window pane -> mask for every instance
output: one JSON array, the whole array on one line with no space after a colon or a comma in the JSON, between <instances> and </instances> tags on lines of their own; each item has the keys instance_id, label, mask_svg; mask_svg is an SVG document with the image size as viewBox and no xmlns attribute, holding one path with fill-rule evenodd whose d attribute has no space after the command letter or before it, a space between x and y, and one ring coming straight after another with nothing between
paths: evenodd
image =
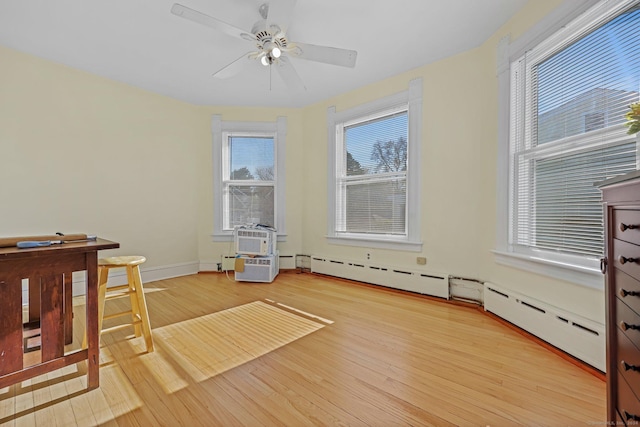
<instances>
[{"instance_id":1,"label":"window pane","mask_svg":"<svg viewBox=\"0 0 640 427\"><path fill-rule=\"evenodd\" d=\"M274 137L229 137L229 168L231 180L251 180L272 181L275 179L274 172Z\"/></svg>"},{"instance_id":2,"label":"window pane","mask_svg":"<svg viewBox=\"0 0 640 427\"><path fill-rule=\"evenodd\" d=\"M566 253L591 256L602 256L604 242L603 213L601 202L601 194L598 188L594 187L594 183L617 175L635 170L636 164L636 146L633 142L622 145L534 161L535 191L533 198L534 215L532 219L533 223L528 225L536 232L530 234L525 229L520 236L535 236L535 242L528 242L537 248L554 250Z\"/></svg>"},{"instance_id":3,"label":"window pane","mask_svg":"<svg viewBox=\"0 0 640 427\"><path fill-rule=\"evenodd\" d=\"M227 192L229 211L229 223L225 228L232 228L237 225L254 224L261 224L270 226L274 226L274 217L275 195L274 186L239 186L231 185L227 187Z\"/></svg>"},{"instance_id":4,"label":"window pane","mask_svg":"<svg viewBox=\"0 0 640 427\"><path fill-rule=\"evenodd\" d=\"M344 127L342 156L345 156L342 161L343 166L338 183L338 209L341 213L336 224L336 232L388 235L407 235L406 218L407 193L406 184L407 162L408 112L404 110L371 120L366 120Z\"/></svg>"},{"instance_id":5,"label":"window pane","mask_svg":"<svg viewBox=\"0 0 640 427\"><path fill-rule=\"evenodd\" d=\"M344 142L346 150L346 176L404 171L407 169L407 147L408 125L408 113L404 111L395 114L345 127L344 132Z\"/></svg>"},{"instance_id":6,"label":"window pane","mask_svg":"<svg viewBox=\"0 0 640 427\"><path fill-rule=\"evenodd\" d=\"M406 231L406 178L402 177L375 182L366 182L351 183L346 185L346 231L356 233L404 235Z\"/></svg>"},{"instance_id":7,"label":"window pane","mask_svg":"<svg viewBox=\"0 0 640 427\"><path fill-rule=\"evenodd\" d=\"M533 139L538 145L559 139L623 123L629 104L639 101L638 92L640 85L640 10L636 7L620 15L559 52L534 68L532 79L534 88L537 84L536 105L536 134Z\"/></svg>"}]
</instances>

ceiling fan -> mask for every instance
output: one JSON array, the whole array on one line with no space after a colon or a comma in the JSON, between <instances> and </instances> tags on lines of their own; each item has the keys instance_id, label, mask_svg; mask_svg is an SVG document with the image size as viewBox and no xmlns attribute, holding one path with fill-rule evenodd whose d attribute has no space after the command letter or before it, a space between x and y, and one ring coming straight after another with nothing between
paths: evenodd
<instances>
[{"instance_id":1,"label":"ceiling fan","mask_svg":"<svg viewBox=\"0 0 640 427\"><path fill-rule=\"evenodd\" d=\"M261 19L254 24L250 32L198 11L177 3L172 6L171 11L175 15L212 28L234 37L250 42L254 45L254 50L245 53L237 59L214 73L213 77L226 78L236 75L246 63L246 59L258 61L267 68L274 65L287 86L296 90L306 90L305 86L290 60L291 57L351 68L355 67L357 51L290 41L287 37L286 31L296 0L272 0L262 4L258 9Z\"/></svg>"}]
</instances>

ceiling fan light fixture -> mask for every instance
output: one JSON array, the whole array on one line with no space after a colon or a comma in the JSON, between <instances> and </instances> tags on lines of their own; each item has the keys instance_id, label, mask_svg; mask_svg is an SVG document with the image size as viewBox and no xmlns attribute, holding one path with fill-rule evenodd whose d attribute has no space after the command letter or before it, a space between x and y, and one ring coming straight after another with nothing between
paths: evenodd
<instances>
[{"instance_id":1,"label":"ceiling fan light fixture","mask_svg":"<svg viewBox=\"0 0 640 427\"><path fill-rule=\"evenodd\" d=\"M267 66L271 65L270 64L270 62L268 58L268 55L264 55L263 57L262 55L261 61L262 65Z\"/></svg>"},{"instance_id":2,"label":"ceiling fan light fixture","mask_svg":"<svg viewBox=\"0 0 640 427\"><path fill-rule=\"evenodd\" d=\"M264 49L267 54L276 59L280 57L282 53L282 52L278 45L272 41L267 41L264 45Z\"/></svg>"}]
</instances>

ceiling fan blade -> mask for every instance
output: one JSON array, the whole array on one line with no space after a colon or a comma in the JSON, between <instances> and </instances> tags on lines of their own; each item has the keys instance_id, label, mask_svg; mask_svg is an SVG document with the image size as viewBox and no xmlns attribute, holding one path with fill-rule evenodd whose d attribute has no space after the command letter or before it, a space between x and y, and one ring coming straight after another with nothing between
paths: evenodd
<instances>
[{"instance_id":1,"label":"ceiling fan blade","mask_svg":"<svg viewBox=\"0 0 640 427\"><path fill-rule=\"evenodd\" d=\"M205 14L177 3L176 3L171 7L171 12L175 15L212 28L232 36L235 37L250 41L254 41L255 37L251 32L243 30L225 22L217 19Z\"/></svg>"},{"instance_id":2,"label":"ceiling fan blade","mask_svg":"<svg viewBox=\"0 0 640 427\"><path fill-rule=\"evenodd\" d=\"M298 91L305 91L306 88L302 80L290 61L289 59L283 56L278 59L276 68L287 87L293 90Z\"/></svg>"},{"instance_id":3,"label":"ceiling fan blade","mask_svg":"<svg viewBox=\"0 0 640 427\"><path fill-rule=\"evenodd\" d=\"M288 27L292 17L294 8L296 4L296 0L272 0L268 2L267 16L266 19L268 28L275 26L279 27L282 34L286 33Z\"/></svg>"},{"instance_id":4,"label":"ceiling fan blade","mask_svg":"<svg viewBox=\"0 0 640 427\"><path fill-rule=\"evenodd\" d=\"M339 66L354 68L356 63L357 51L302 43L295 42L288 52L292 55L302 59L318 62L326 63Z\"/></svg>"},{"instance_id":5,"label":"ceiling fan blade","mask_svg":"<svg viewBox=\"0 0 640 427\"><path fill-rule=\"evenodd\" d=\"M213 76L220 79L224 79L232 77L238 74L246 64L243 60L249 58L249 55L253 52L247 52L235 60L214 73Z\"/></svg>"}]
</instances>

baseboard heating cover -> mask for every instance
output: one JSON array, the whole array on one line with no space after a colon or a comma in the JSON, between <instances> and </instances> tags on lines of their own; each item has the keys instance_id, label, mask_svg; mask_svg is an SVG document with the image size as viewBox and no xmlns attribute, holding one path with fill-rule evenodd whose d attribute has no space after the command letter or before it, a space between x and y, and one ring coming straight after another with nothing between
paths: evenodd
<instances>
[{"instance_id":1,"label":"baseboard heating cover","mask_svg":"<svg viewBox=\"0 0 640 427\"><path fill-rule=\"evenodd\" d=\"M378 263L351 261L330 257L311 255L311 271L317 273L378 285L424 294L448 299L449 295L448 282L448 274L431 273L398 267L394 267Z\"/></svg>"},{"instance_id":2,"label":"baseboard heating cover","mask_svg":"<svg viewBox=\"0 0 640 427\"><path fill-rule=\"evenodd\" d=\"M490 283L485 283L484 296L484 309L502 318L560 349L598 369L605 373L606 352L605 325L590 320L563 310L540 301Z\"/></svg>"}]
</instances>

